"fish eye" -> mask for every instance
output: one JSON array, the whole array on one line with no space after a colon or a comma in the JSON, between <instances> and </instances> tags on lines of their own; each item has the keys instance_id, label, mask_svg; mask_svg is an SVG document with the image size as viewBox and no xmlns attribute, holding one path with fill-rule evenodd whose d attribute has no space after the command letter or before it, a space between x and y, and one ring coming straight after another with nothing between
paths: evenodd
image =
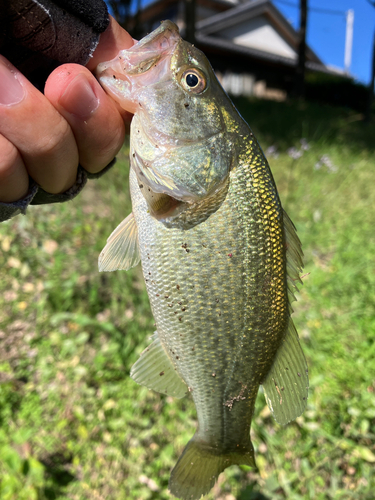
<instances>
[{"instance_id":1,"label":"fish eye","mask_svg":"<svg viewBox=\"0 0 375 500\"><path fill-rule=\"evenodd\" d=\"M193 69L186 70L183 74L181 78L181 83L185 90L198 94L204 91L207 85L206 77L203 73L194 68Z\"/></svg>"}]
</instances>

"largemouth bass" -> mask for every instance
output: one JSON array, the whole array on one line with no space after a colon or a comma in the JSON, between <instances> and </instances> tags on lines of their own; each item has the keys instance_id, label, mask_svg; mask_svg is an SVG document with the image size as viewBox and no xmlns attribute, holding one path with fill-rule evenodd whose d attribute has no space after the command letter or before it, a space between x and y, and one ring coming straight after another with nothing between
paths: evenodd
<instances>
[{"instance_id":1,"label":"largemouth bass","mask_svg":"<svg viewBox=\"0 0 375 500\"><path fill-rule=\"evenodd\" d=\"M308 386L307 366L291 316L290 304L303 265L301 246L292 223L282 208L274 181L266 159L251 130L239 114L218 81L204 54L181 38L177 26L167 20L157 29L113 60L98 66L97 75L104 88L125 109L134 113L130 138L130 187L133 211L113 232L99 258L99 270L106 271L131 268L141 260L146 285L157 328L153 341L132 368L131 377L140 384L159 392L180 398L190 392L197 410L198 430L187 445L172 472L169 485L171 493L179 498L193 500L209 492L221 471L233 464L243 464L255 467L254 451L250 438L250 428L256 397L261 383L269 407L277 422L285 424L300 415L306 406Z\"/></svg>"}]
</instances>

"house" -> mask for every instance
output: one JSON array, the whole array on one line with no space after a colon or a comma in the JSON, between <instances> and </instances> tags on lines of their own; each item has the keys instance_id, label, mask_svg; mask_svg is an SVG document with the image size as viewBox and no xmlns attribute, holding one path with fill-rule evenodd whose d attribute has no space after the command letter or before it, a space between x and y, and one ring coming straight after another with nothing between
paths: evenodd
<instances>
[{"instance_id":1,"label":"house","mask_svg":"<svg viewBox=\"0 0 375 500\"><path fill-rule=\"evenodd\" d=\"M195 44L206 54L225 89L235 95L253 95L282 100L292 88L298 56L298 33L270 0L196 0ZM156 0L141 11L139 18L145 34L153 30L165 19L170 19L178 25L183 37L185 29L185 0ZM338 75L338 72L326 66L310 47L306 49L306 70L311 71Z\"/></svg>"}]
</instances>

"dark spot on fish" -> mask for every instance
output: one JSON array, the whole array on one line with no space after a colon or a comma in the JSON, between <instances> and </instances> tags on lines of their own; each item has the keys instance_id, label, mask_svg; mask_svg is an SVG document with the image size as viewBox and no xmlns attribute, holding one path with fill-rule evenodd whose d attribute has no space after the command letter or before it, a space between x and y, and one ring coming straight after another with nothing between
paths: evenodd
<instances>
[{"instance_id":1,"label":"dark spot on fish","mask_svg":"<svg viewBox=\"0 0 375 500\"><path fill-rule=\"evenodd\" d=\"M140 184L139 187L141 189L144 187L143 184Z\"/></svg>"},{"instance_id":2,"label":"dark spot on fish","mask_svg":"<svg viewBox=\"0 0 375 500\"><path fill-rule=\"evenodd\" d=\"M218 297L217 299L216 297L215 302L218 303L219 301Z\"/></svg>"},{"instance_id":3,"label":"dark spot on fish","mask_svg":"<svg viewBox=\"0 0 375 500\"><path fill-rule=\"evenodd\" d=\"M113 75L113 78L116 79L116 77L117 76Z\"/></svg>"},{"instance_id":4,"label":"dark spot on fish","mask_svg":"<svg viewBox=\"0 0 375 500\"><path fill-rule=\"evenodd\" d=\"M179 356L176 356L176 359L179 360Z\"/></svg>"},{"instance_id":5,"label":"dark spot on fish","mask_svg":"<svg viewBox=\"0 0 375 500\"><path fill-rule=\"evenodd\" d=\"M148 275L151 275L151 272L149 272Z\"/></svg>"},{"instance_id":6,"label":"dark spot on fish","mask_svg":"<svg viewBox=\"0 0 375 500\"><path fill-rule=\"evenodd\" d=\"M185 108L188 108L189 106L189 104L188 103L184 103Z\"/></svg>"},{"instance_id":7,"label":"dark spot on fish","mask_svg":"<svg viewBox=\"0 0 375 500\"><path fill-rule=\"evenodd\" d=\"M193 352L195 349L195 347L193 347L192 350Z\"/></svg>"},{"instance_id":8,"label":"dark spot on fish","mask_svg":"<svg viewBox=\"0 0 375 500\"><path fill-rule=\"evenodd\" d=\"M167 299L168 297L169 299L169 295L168 295L163 296Z\"/></svg>"},{"instance_id":9,"label":"dark spot on fish","mask_svg":"<svg viewBox=\"0 0 375 500\"><path fill-rule=\"evenodd\" d=\"M206 248L208 247L204 244L201 245L205 248Z\"/></svg>"},{"instance_id":10,"label":"dark spot on fish","mask_svg":"<svg viewBox=\"0 0 375 500\"><path fill-rule=\"evenodd\" d=\"M178 321L182 321L182 317L177 318L180 320Z\"/></svg>"},{"instance_id":11,"label":"dark spot on fish","mask_svg":"<svg viewBox=\"0 0 375 500\"><path fill-rule=\"evenodd\" d=\"M133 159L135 157L135 153L134 152L132 153Z\"/></svg>"},{"instance_id":12,"label":"dark spot on fish","mask_svg":"<svg viewBox=\"0 0 375 500\"><path fill-rule=\"evenodd\" d=\"M281 387L281 390L284 391L284 387Z\"/></svg>"},{"instance_id":13,"label":"dark spot on fish","mask_svg":"<svg viewBox=\"0 0 375 500\"><path fill-rule=\"evenodd\" d=\"M180 287L177 283L176 288L178 291L180 288Z\"/></svg>"},{"instance_id":14,"label":"dark spot on fish","mask_svg":"<svg viewBox=\"0 0 375 500\"><path fill-rule=\"evenodd\" d=\"M303 400L306 400L305 396L304 398L303 396Z\"/></svg>"},{"instance_id":15,"label":"dark spot on fish","mask_svg":"<svg viewBox=\"0 0 375 500\"><path fill-rule=\"evenodd\" d=\"M186 249L188 245L186 244L188 243L184 243L180 246L185 249Z\"/></svg>"},{"instance_id":16,"label":"dark spot on fish","mask_svg":"<svg viewBox=\"0 0 375 500\"><path fill-rule=\"evenodd\" d=\"M140 108L142 108L142 104L139 102L138 104Z\"/></svg>"},{"instance_id":17,"label":"dark spot on fish","mask_svg":"<svg viewBox=\"0 0 375 500\"><path fill-rule=\"evenodd\" d=\"M177 314L178 312L179 311L174 311L174 314Z\"/></svg>"},{"instance_id":18,"label":"dark spot on fish","mask_svg":"<svg viewBox=\"0 0 375 500\"><path fill-rule=\"evenodd\" d=\"M181 300L180 302L178 302L179 305L183 305L182 304Z\"/></svg>"},{"instance_id":19,"label":"dark spot on fish","mask_svg":"<svg viewBox=\"0 0 375 500\"><path fill-rule=\"evenodd\" d=\"M187 308L183 307L182 306L181 311L185 312L183 311L186 311L186 309Z\"/></svg>"},{"instance_id":20,"label":"dark spot on fish","mask_svg":"<svg viewBox=\"0 0 375 500\"><path fill-rule=\"evenodd\" d=\"M161 371L159 375L162 376L163 376L165 372L163 371Z\"/></svg>"},{"instance_id":21,"label":"dark spot on fish","mask_svg":"<svg viewBox=\"0 0 375 500\"><path fill-rule=\"evenodd\" d=\"M191 251L189 249L185 249L185 250L187 253Z\"/></svg>"}]
</instances>

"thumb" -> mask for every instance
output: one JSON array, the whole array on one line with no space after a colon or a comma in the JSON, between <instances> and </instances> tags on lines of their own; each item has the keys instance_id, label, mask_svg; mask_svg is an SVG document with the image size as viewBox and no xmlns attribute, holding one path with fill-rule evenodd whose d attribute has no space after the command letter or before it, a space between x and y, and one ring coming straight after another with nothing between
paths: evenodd
<instances>
[{"instance_id":1,"label":"thumb","mask_svg":"<svg viewBox=\"0 0 375 500\"><path fill-rule=\"evenodd\" d=\"M129 48L134 45L135 41L128 32L127 32L116 22L112 16L110 16L110 24L106 30L106 31L101 34L99 43L92 57L86 66L92 72L100 62L108 61L114 58L118 53L121 50Z\"/></svg>"}]
</instances>

